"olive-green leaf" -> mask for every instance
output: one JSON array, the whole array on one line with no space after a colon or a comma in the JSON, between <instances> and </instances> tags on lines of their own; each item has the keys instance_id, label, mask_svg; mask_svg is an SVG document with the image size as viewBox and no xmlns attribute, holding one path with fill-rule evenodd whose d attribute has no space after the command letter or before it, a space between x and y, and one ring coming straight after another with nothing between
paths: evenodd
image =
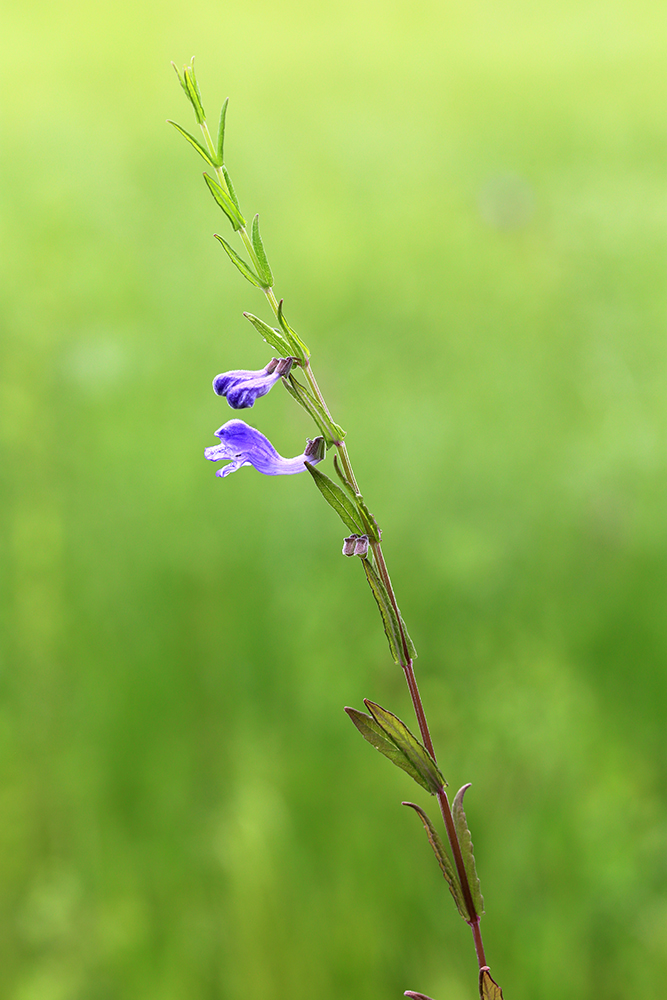
<instances>
[{"instance_id":1,"label":"olive-green leaf","mask_svg":"<svg viewBox=\"0 0 667 1000\"><path fill-rule=\"evenodd\" d=\"M420 774L403 752L396 747L373 717L350 707L346 707L345 711L362 736L393 763L407 773L422 787L429 791L428 785Z\"/></svg>"},{"instance_id":2,"label":"olive-green leaf","mask_svg":"<svg viewBox=\"0 0 667 1000\"><path fill-rule=\"evenodd\" d=\"M328 446L340 443L345 436L345 431L333 421L317 399L290 373L289 378L283 379L283 383L292 396L311 416L326 439ZM357 519L362 523L357 513ZM363 534L363 527L359 531Z\"/></svg>"},{"instance_id":3,"label":"olive-green leaf","mask_svg":"<svg viewBox=\"0 0 667 1000\"><path fill-rule=\"evenodd\" d=\"M469 782L457 792L452 804L452 814L457 835L475 909L478 916L484 913L484 905L478 876L476 870L471 837L463 807L463 800L465 793L470 786Z\"/></svg>"},{"instance_id":4,"label":"olive-green leaf","mask_svg":"<svg viewBox=\"0 0 667 1000\"><path fill-rule=\"evenodd\" d=\"M363 699L366 707L386 735L404 754L423 778L432 794L436 794L441 788L447 784L436 763L422 744L399 718L379 705L367 699Z\"/></svg>"},{"instance_id":5,"label":"olive-green leaf","mask_svg":"<svg viewBox=\"0 0 667 1000\"><path fill-rule=\"evenodd\" d=\"M375 568L366 558L362 561L369 585L378 605L392 657L398 665L402 664L406 656L401 635L401 628L407 650L407 654L410 659L416 658L417 653L402 618L397 616L387 590Z\"/></svg>"},{"instance_id":6,"label":"olive-green leaf","mask_svg":"<svg viewBox=\"0 0 667 1000\"><path fill-rule=\"evenodd\" d=\"M364 524L364 528L370 539L375 542L379 542L381 538L381 532L375 519L360 495L356 495L356 500L359 511Z\"/></svg>"},{"instance_id":7,"label":"olive-green leaf","mask_svg":"<svg viewBox=\"0 0 667 1000\"><path fill-rule=\"evenodd\" d=\"M377 572L368 559L363 559L362 564L374 597L378 606L392 657L397 665L401 665L403 658L402 644L397 619L386 589Z\"/></svg>"},{"instance_id":8,"label":"olive-green leaf","mask_svg":"<svg viewBox=\"0 0 667 1000\"><path fill-rule=\"evenodd\" d=\"M446 880L455 903L461 916L467 923L469 919L458 875L439 835L426 813L416 804L410 802L403 802L402 804L411 808L418 814L424 826L426 833L443 875Z\"/></svg>"},{"instance_id":9,"label":"olive-green leaf","mask_svg":"<svg viewBox=\"0 0 667 1000\"><path fill-rule=\"evenodd\" d=\"M219 123L217 138L217 150L218 160L221 165L224 161L224 146L225 130L226 116L229 98L226 98L222 106Z\"/></svg>"},{"instance_id":10,"label":"olive-green leaf","mask_svg":"<svg viewBox=\"0 0 667 1000\"><path fill-rule=\"evenodd\" d=\"M337 455L334 455L333 461L335 470L340 480L351 498L356 500L356 495L353 487L347 478L340 466Z\"/></svg>"},{"instance_id":11,"label":"olive-green leaf","mask_svg":"<svg viewBox=\"0 0 667 1000\"><path fill-rule=\"evenodd\" d=\"M259 226L259 216L257 213L252 221L251 236L251 242L256 255L259 266L259 273L267 288L273 287L274 279L265 251L261 237Z\"/></svg>"},{"instance_id":12,"label":"olive-green leaf","mask_svg":"<svg viewBox=\"0 0 667 1000\"><path fill-rule=\"evenodd\" d=\"M220 184L204 172L203 176L212 195L217 203L229 219L235 231L237 231L245 225L245 220L232 199L223 189ZM258 279L258 286L262 287Z\"/></svg>"},{"instance_id":13,"label":"olive-green leaf","mask_svg":"<svg viewBox=\"0 0 667 1000\"><path fill-rule=\"evenodd\" d=\"M332 480L309 462L305 462L305 466L327 503L334 509L348 529L354 533L363 534L363 529L359 522L357 513L352 503L340 487L335 484Z\"/></svg>"},{"instance_id":14,"label":"olive-green leaf","mask_svg":"<svg viewBox=\"0 0 667 1000\"><path fill-rule=\"evenodd\" d=\"M251 323L267 343L275 349L281 357L289 357L291 354L291 346L285 339L280 331L267 325L265 322L252 314L245 312L243 314Z\"/></svg>"},{"instance_id":15,"label":"olive-green leaf","mask_svg":"<svg viewBox=\"0 0 667 1000\"><path fill-rule=\"evenodd\" d=\"M492 978L490 974L489 969L485 967L480 970L479 979L479 993L481 1000L503 1000L503 995L502 990L496 982Z\"/></svg>"},{"instance_id":16,"label":"olive-green leaf","mask_svg":"<svg viewBox=\"0 0 667 1000\"><path fill-rule=\"evenodd\" d=\"M278 318L279 324L284 333L295 345L295 353L301 360L306 361L310 356L309 350L305 344L287 322L284 316L283 307L283 300L281 299L278 306Z\"/></svg>"},{"instance_id":17,"label":"olive-green leaf","mask_svg":"<svg viewBox=\"0 0 667 1000\"><path fill-rule=\"evenodd\" d=\"M259 280L246 263L219 234L214 234L215 238L221 243L232 261L239 270L250 282L258 287L262 287Z\"/></svg>"},{"instance_id":18,"label":"olive-green leaf","mask_svg":"<svg viewBox=\"0 0 667 1000\"><path fill-rule=\"evenodd\" d=\"M213 160L207 150L188 132L175 122L171 120L167 120L168 123L173 125L196 150L209 165L214 168L218 165Z\"/></svg>"}]
</instances>

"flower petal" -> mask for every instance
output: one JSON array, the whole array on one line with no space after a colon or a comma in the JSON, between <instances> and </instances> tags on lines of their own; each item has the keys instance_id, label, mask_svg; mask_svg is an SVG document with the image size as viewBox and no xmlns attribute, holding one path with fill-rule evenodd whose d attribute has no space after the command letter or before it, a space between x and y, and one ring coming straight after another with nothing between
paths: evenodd
<instances>
[{"instance_id":1,"label":"flower petal","mask_svg":"<svg viewBox=\"0 0 667 1000\"><path fill-rule=\"evenodd\" d=\"M258 471L266 475L286 475L295 474L305 471L305 461L315 465L324 457L322 448L318 447L319 439L308 443L303 453L289 460L281 456L262 433L241 420L232 419L215 431L215 436L219 438L220 444L205 449L205 458L211 461L231 459L231 464L217 471L216 475L223 477L235 471L243 465L250 464Z\"/></svg>"}]
</instances>

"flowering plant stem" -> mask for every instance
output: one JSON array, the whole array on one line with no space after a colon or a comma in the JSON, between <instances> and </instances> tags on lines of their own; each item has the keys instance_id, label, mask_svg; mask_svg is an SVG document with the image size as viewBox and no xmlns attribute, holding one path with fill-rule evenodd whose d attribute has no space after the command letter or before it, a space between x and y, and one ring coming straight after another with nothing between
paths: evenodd
<instances>
[{"instance_id":1,"label":"flowering plant stem","mask_svg":"<svg viewBox=\"0 0 667 1000\"><path fill-rule=\"evenodd\" d=\"M502 992L489 975L480 928L483 907L462 801L466 786L456 795L452 809L436 761L436 756L414 670L414 648L403 622L382 550L380 530L364 503L341 430L334 422L311 365L308 350L283 319L282 307L273 291L273 278L261 240L257 216L249 234L223 160L226 101L223 107L217 145L209 132L192 64L178 77L194 110L204 141L203 146L179 126L175 126L215 170L216 182L205 174L209 189L239 235L251 264L251 268L219 237L231 259L247 280L261 288L281 329L272 329L255 317L246 314L268 342L297 349L299 353L281 362L274 361L262 372L229 372L214 381L225 386L236 378L256 376L242 403L230 393L227 401L238 408L250 406L271 387L265 380L282 363L283 382L288 390L309 411L325 434L323 438L309 443L303 456L287 462L279 457L263 435L239 421L231 421L215 433L224 444L206 451L210 459L231 458L233 464L217 474L225 474L248 463L270 474L308 470L328 502L347 525L358 528L345 542L344 555L360 555L368 581L379 606L392 655L404 672L423 744L389 711L367 701L371 716L347 708L349 716L368 741L437 797L453 859L451 863L433 826L420 808L408 802L419 813L459 911L471 928L480 972L479 985L481 999L502 997ZM325 443L336 448L338 462L335 467L347 493L311 466L323 458ZM258 439L266 443L272 454L263 466L253 454ZM308 391L289 374L292 364L301 368L308 385ZM232 424L235 429L236 439L252 443L232 448ZM424 995L408 992L409 996L420 997Z\"/></svg>"}]
</instances>

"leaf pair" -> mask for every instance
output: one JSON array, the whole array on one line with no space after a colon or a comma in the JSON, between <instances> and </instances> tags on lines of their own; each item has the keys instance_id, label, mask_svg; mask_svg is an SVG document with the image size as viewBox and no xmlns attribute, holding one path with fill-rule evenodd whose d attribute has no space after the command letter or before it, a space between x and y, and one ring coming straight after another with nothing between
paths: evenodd
<instances>
[{"instance_id":1,"label":"leaf pair","mask_svg":"<svg viewBox=\"0 0 667 1000\"><path fill-rule=\"evenodd\" d=\"M284 357L295 357L304 365L310 355L307 347L284 319L281 300L278 307L278 317L281 329L271 327L259 318L247 312L243 314L251 323L269 345L273 347ZM245 263L238 258L245 268Z\"/></svg>"},{"instance_id":2,"label":"leaf pair","mask_svg":"<svg viewBox=\"0 0 667 1000\"><path fill-rule=\"evenodd\" d=\"M364 703L371 715L349 707L344 709L363 737L381 753L406 772L419 784L431 794L435 794L447 784L436 763L426 749L397 716L377 704L365 698Z\"/></svg>"},{"instance_id":3,"label":"leaf pair","mask_svg":"<svg viewBox=\"0 0 667 1000\"><path fill-rule=\"evenodd\" d=\"M416 803L406 802L402 803L411 808L417 813L423 824L429 841L458 910L463 919L467 922L475 920L484 912L483 899L481 893L479 880L477 876L471 838L463 808L463 798L470 785L468 784L461 788L455 797L452 806L452 813L473 905L475 912L469 914L458 873L441 839L431 821L423 810Z\"/></svg>"}]
</instances>

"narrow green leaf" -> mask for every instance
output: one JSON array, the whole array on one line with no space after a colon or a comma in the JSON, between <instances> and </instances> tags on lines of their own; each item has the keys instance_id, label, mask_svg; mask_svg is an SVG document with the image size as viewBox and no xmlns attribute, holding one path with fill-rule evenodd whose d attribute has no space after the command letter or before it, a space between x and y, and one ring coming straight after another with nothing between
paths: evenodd
<instances>
[{"instance_id":1,"label":"narrow green leaf","mask_svg":"<svg viewBox=\"0 0 667 1000\"><path fill-rule=\"evenodd\" d=\"M385 586L376 570L368 560L363 560L364 569L371 589L378 605L392 656L397 664L401 665L405 657L399 624L399 617L409 656L412 660L418 656L401 616L397 617Z\"/></svg>"},{"instance_id":2,"label":"narrow green leaf","mask_svg":"<svg viewBox=\"0 0 667 1000\"><path fill-rule=\"evenodd\" d=\"M239 203L231 178L227 169L223 164L222 166L222 171L229 190L229 194L234 204L238 210L240 215L242 215Z\"/></svg>"},{"instance_id":3,"label":"narrow green leaf","mask_svg":"<svg viewBox=\"0 0 667 1000\"><path fill-rule=\"evenodd\" d=\"M283 300L280 300L278 308L278 319L280 327L288 338L293 341L297 349L294 354L304 361L310 357L310 353L307 347L292 328L288 324L284 316L283 309Z\"/></svg>"},{"instance_id":4,"label":"narrow green leaf","mask_svg":"<svg viewBox=\"0 0 667 1000\"><path fill-rule=\"evenodd\" d=\"M243 314L251 323L267 343L277 351L280 357L287 357L291 356L291 345L286 342L281 332L269 326L262 320L250 313L244 312Z\"/></svg>"},{"instance_id":5,"label":"narrow green leaf","mask_svg":"<svg viewBox=\"0 0 667 1000\"><path fill-rule=\"evenodd\" d=\"M222 106L219 122L217 141L217 152L218 160L221 165L224 161L224 146L225 130L226 116L229 98L226 98Z\"/></svg>"},{"instance_id":6,"label":"narrow green leaf","mask_svg":"<svg viewBox=\"0 0 667 1000\"><path fill-rule=\"evenodd\" d=\"M479 990L480 1000L503 1000L503 994L501 989L491 976L488 967L485 967L480 970L479 979Z\"/></svg>"},{"instance_id":7,"label":"narrow green leaf","mask_svg":"<svg viewBox=\"0 0 667 1000\"><path fill-rule=\"evenodd\" d=\"M363 700L370 713L389 739L400 749L426 782L431 793L436 794L441 788L447 784L436 763L422 744L397 716L368 699Z\"/></svg>"},{"instance_id":8,"label":"narrow green leaf","mask_svg":"<svg viewBox=\"0 0 667 1000\"><path fill-rule=\"evenodd\" d=\"M417 804L410 802L403 802L402 804L411 808L418 814L424 826L426 833L443 875L447 883L459 913L466 922L470 919L466 908L462 890L455 867L448 854L441 839L432 823L425 812Z\"/></svg>"},{"instance_id":9,"label":"narrow green leaf","mask_svg":"<svg viewBox=\"0 0 667 1000\"><path fill-rule=\"evenodd\" d=\"M328 447L341 442L345 436L345 432L340 426L333 422L320 403L306 387L291 374L288 378L283 380L286 387L290 393L310 415L316 423L326 439ZM357 514L360 524L362 523Z\"/></svg>"},{"instance_id":10,"label":"narrow green leaf","mask_svg":"<svg viewBox=\"0 0 667 1000\"><path fill-rule=\"evenodd\" d=\"M261 237L259 227L259 216L257 213L253 220L251 231L251 239L254 250L258 260L260 276L265 281L265 287L269 288L273 286L274 280L272 272L265 251Z\"/></svg>"},{"instance_id":11,"label":"narrow green leaf","mask_svg":"<svg viewBox=\"0 0 667 1000\"><path fill-rule=\"evenodd\" d=\"M425 781L409 760L395 745L387 736L372 716L352 708L346 707L345 711L363 737L381 753L411 776L416 782L428 791L428 786Z\"/></svg>"},{"instance_id":12,"label":"narrow green leaf","mask_svg":"<svg viewBox=\"0 0 667 1000\"><path fill-rule=\"evenodd\" d=\"M463 800L465 793L470 786L469 782L457 792L452 804L452 814L457 835L475 909L478 916L484 913L484 906L479 879L477 875L471 837L463 807Z\"/></svg>"},{"instance_id":13,"label":"narrow green leaf","mask_svg":"<svg viewBox=\"0 0 667 1000\"><path fill-rule=\"evenodd\" d=\"M203 176L212 195L217 203L229 219L235 231L237 231L245 225L245 220L229 195L223 189L220 184L204 172ZM259 287L263 287L261 285L258 278Z\"/></svg>"},{"instance_id":14,"label":"narrow green leaf","mask_svg":"<svg viewBox=\"0 0 667 1000\"><path fill-rule=\"evenodd\" d=\"M360 494L356 494L356 502L362 519L364 524L365 531L373 542L379 542L381 538L381 532L375 519L364 502Z\"/></svg>"},{"instance_id":15,"label":"narrow green leaf","mask_svg":"<svg viewBox=\"0 0 667 1000\"><path fill-rule=\"evenodd\" d=\"M167 120L168 123L172 124L197 151L211 167L215 168L217 164L213 162L207 150L189 133L175 122L171 120Z\"/></svg>"},{"instance_id":16,"label":"narrow green leaf","mask_svg":"<svg viewBox=\"0 0 667 1000\"><path fill-rule=\"evenodd\" d=\"M386 589L377 572L368 559L363 559L362 564L374 597L378 606L392 657L399 667L404 659L398 623Z\"/></svg>"},{"instance_id":17,"label":"narrow green leaf","mask_svg":"<svg viewBox=\"0 0 667 1000\"><path fill-rule=\"evenodd\" d=\"M355 508L342 489L338 486L327 476L308 462L305 462L305 466L327 503L334 509L348 529L354 533L363 534L362 526L359 521Z\"/></svg>"},{"instance_id":18,"label":"narrow green leaf","mask_svg":"<svg viewBox=\"0 0 667 1000\"><path fill-rule=\"evenodd\" d=\"M194 68L194 56L190 62L190 66L184 66L182 76L174 63L172 62L180 83L186 95L194 110L197 122L201 125L205 120L205 115L202 104L200 91L197 83Z\"/></svg>"},{"instance_id":19,"label":"narrow green leaf","mask_svg":"<svg viewBox=\"0 0 667 1000\"><path fill-rule=\"evenodd\" d=\"M243 260L223 238L219 234L214 234L215 238L221 243L232 261L247 280L258 287L262 287L260 282L257 277Z\"/></svg>"},{"instance_id":20,"label":"narrow green leaf","mask_svg":"<svg viewBox=\"0 0 667 1000\"><path fill-rule=\"evenodd\" d=\"M335 470L338 476L349 495L351 499L356 500L356 494L351 484L342 470L336 454L333 460Z\"/></svg>"}]
</instances>

